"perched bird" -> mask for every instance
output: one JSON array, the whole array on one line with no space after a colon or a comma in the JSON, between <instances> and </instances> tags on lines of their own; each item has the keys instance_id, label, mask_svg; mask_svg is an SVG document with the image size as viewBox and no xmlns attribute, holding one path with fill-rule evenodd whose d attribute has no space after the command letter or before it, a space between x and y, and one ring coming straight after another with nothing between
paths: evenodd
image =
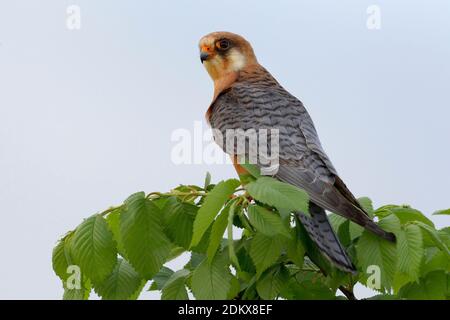
<instances>
[{"instance_id":1,"label":"perched bird","mask_svg":"<svg viewBox=\"0 0 450 320\"><path fill-rule=\"evenodd\" d=\"M372 221L366 212L343 182L323 149L312 121L302 102L285 90L269 72L259 64L250 43L241 36L228 32L215 32L202 37L199 43L201 61L214 82L214 97L205 116L212 128L221 132L225 138L228 129L254 130L275 128L279 131L279 165L273 177L279 180L296 186L306 191L310 198L310 217L301 213L297 213L309 236L324 255L343 271L354 272L355 268L331 227L325 209L347 218L377 235L390 241L395 241L395 235L385 231ZM227 150L233 157L238 174L246 170L236 162L236 154Z\"/></svg>"}]
</instances>

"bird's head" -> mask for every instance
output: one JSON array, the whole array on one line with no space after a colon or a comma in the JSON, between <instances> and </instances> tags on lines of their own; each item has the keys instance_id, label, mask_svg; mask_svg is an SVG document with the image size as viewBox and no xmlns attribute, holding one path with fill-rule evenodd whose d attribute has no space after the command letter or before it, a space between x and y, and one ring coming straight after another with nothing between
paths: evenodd
<instances>
[{"instance_id":1,"label":"bird's head","mask_svg":"<svg viewBox=\"0 0 450 320\"><path fill-rule=\"evenodd\" d=\"M239 72L239 71L248 66L257 63L257 61L250 43L242 37L236 34L228 32L213 32L201 38L199 43L200 53L200 59L211 77L215 81L230 74Z\"/></svg>"}]
</instances>

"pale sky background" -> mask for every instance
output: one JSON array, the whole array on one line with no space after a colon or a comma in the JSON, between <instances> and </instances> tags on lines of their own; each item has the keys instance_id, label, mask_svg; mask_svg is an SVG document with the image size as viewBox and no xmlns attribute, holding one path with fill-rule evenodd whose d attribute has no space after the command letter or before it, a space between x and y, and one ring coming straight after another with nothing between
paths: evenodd
<instances>
[{"instance_id":1,"label":"pale sky background","mask_svg":"<svg viewBox=\"0 0 450 320\"><path fill-rule=\"evenodd\" d=\"M226 30L242 34L251 41L261 64L268 68L285 87L304 102L314 120L324 147L344 181L357 196L371 196L376 206L391 203L408 203L429 215L436 210L450 207L450 18L450 2L445 0L347 1L200 1L0 0L0 253L0 299L59 299L62 295L61 283L51 269L51 252L58 238L90 215L122 201L134 191L165 191L181 183L202 184L206 171L211 171L214 181L235 176L229 165L175 165L171 160L171 133L180 127L193 131L194 121L202 120L212 94L212 83L199 61L197 43L201 36L212 31ZM81 31L69 31L66 27L66 7L72 3L81 7ZM381 30L368 30L366 8L374 3L381 8ZM449 225L448 217L433 217L438 226ZM357 293L361 298L371 293L360 287ZM182 258L171 264L180 267L186 259ZM144 293L142 298L156 298L156 294Z\"/></svg>"}]
</instances>

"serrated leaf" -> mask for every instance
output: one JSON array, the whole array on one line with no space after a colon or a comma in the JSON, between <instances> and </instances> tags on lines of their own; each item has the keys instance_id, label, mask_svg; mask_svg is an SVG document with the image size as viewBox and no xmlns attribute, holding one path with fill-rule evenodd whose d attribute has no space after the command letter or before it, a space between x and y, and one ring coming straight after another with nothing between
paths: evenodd
<instances>
[{"instance_id":1,"label":"serrated leaf","mask_svg":"<svg viewBox=\"0 0 450 320\"><path fill-rule=\"evenodd\" d=\"M210 191L206 197L202 206L199 210L193 225L193 235L191 243L191 247L195 246L201 241L202 237L211 224L218 213L225 203L233 193L236 188L240 185L239 181L235 179L231 179L229 180L223 181L218 184Z\"/></svg>"},{"instance_id":2,"label":"serrated leaf","mask_svg":"<svg viewBox=\"0 0 450 320\"><path fill-rule=\"evenodd\" d=\"M293 261L299 268L303 267L304 260L304 256L306 251L300 239L298 238L296 229L291 229L292 236L291 238L292 240L287 241L286 253L289 259Z\"/></svg>"},{"instance_id":3,"label":"serrated leaf","mask_svg":"<svg viewBox=\"0 0 450 320\"><path fill-rule=\"evenodd\" d=\"M82 273L94 283L101 283L113 270L117 261L117 252L116 245L113 239L113 235L103 217L99 215L93 215L84 221L76 230L72 240L71 251L75 262L81 269Z\"/></svg>"},{"instance_id":4,"label":"serrated leaf","mask_svg":"<svg viewBox=\"0 0 450 320\"><path fill-rule=\"evenodd\" d=\"M359 239L356 246L356 250L358 261L358 265L361 269L361 275L365 281L367 278L367 271L376 266L380 268L380 283L382 288L388 289L392 287L394 276L396 272L397 254L396 245L374 234L369 231L365 230ZM394 229L400 228L398 219L392 219L392 221L396 221L398 225L393 226L391 222L389 225ZM395 216L387 216L386 219Z\"/></svg>"},{"instance_id":5,"label":"serrated leaf","mask_svg":"<svg viewBox=\"0 0 450 320\"><path fill-rule=\"evenodd\" d=\"M63 285L64 289L63 300L88 300L89 298L92 287L90 282L89 280L85 280L79 289L70 289Z\"/></svg>"},{"instance_id":6,"label":"serrated leaf","mask_svg":"<svg viewBox=\"0 0 450 320\"><path fill-rule=\"evenodd\" d=\"M173 245L168 256L166 260L166 262L172 261L174 259L178 257L185 252L187 250L182 247L174 246Z\"/></svg>"},{"instance_id":7,"label":"serrated leaf","mask_svg":"<svg viewBox=\"0 0 450 320\"><path fill-rule=\"evenodd\" d=\"M242 166L252 177L257 178L261 177L261 171L259 167L253 164L245 163L243 163L239 165Z\"/></svg>"},{"instance_id":8,"label":"serrated leaf","mask_svg":"<svg viewBox=\"0 0 450 320\"><path fill-rule=\"evenodd\" d=\"M139 272L145 279L150 279L158 272L169 256L172 246L170 242L163 231L163 229L160 209L148 199L141 195L128 202L121 214L120 223L120 231L127 258L135 270Z\"/></svg>"},{"instance_id":9,"label":"serrated leaf","mask_svg":"<svg viewBox=\"0 0 450 320\"><path fill-rule=\"evenodd\" d=\"M134 193L129 196L124 202L125 205L127 205L133 202L138 199L142 199L145 198L145 192L141 191Z\"/></svg>"},{"instance_id":10,"label":"serrated leaf","mask_svg":"<svg viewBox=\"0 0 450 320\"><path fill-rule=\"evenodd\" d=\"M439 237L446 245L448 248L450 245L450 227L445 227L437 231L437 233Z\"/></svg>"},{"instance_id":11,"label":"serrated leaf","mask_svg":"<svg viewBox=\"0 0 450 320\"><path fill-rule=\"evenodd\" d=\"M268 177L259 177L256 181L249 183L246 187L246 189L253 198L268 205L293 211L299 211L309 216L309 198L306 192L292 185L278 181L278 180Z\"/></svg>"},{"instance_id":12,"label":"serrated leaf","mask_svg":"<svg viewBox=\"0 0 450 320\"><path fill-rule=\"evenodd\" d=\"M339 215L332 213L327 216L330 223L335 233L338 233L340 226L347 221L349 220Z\"/></svg>"},{"instance_id":13,"label":"serrated leaf","mask_svg":"<svg viewBox=\"0 0 450 320\"><path fill-rule=\"evenodd\" d=\"M232 276L229 270L227 261L223 255L217 255L210 264L206 259L200 263L194 271L192 277L192 291L196 299L205 300L222 300L226 299L228 293L231 288L231 282Z\"/></svg>"},{"instance_id":14,"label":"serrated leaf","mask_svg":"<svg viewBox=\"0 0 450 320\"><path fill-rule=\"evenodd\" d=\"M392 212L391 210L395 208L396 208L400 207L396 205L386 205L379 208L374 211L374 216L375 216L381 219L382 218L386 217L392 214Z\"/></svg>"},{"instance_id":15,"label":"serrated leaf","mask_svg":"<svg viewBox=\"0 0 450 320\"><path fill-rule=\"evenodd\" d=\"M112 273L99 285L95 285L94 289L103 299L108 300L125 300L137 295L137 291L142 287L142 283L144 280L133 268L127 261L123 259L119 259Z\"/></svg>"},{"instance_id":16,"label":"serrated leaf","mask_svg":"<svg viewBox=\"0 0 450 320\"><path fill-rule=\"evenodd\" d=\"M254 265L253 261L247 249L243 246L237 251L237 255L240 265L241 269L241 273L245 272L248 274L252 274L256 273L256 269Z\"/></svg>"},{"instance_id":17,"label":"serrated leaf","mask_svg":"<svg viewBox=\"0 0 450 320\"><path fill-rule=\"evenodd\" d=\"M411 283L401 288L398 294L399 297L404 299L419 300L444 300L448 298L449 291L448 290L449 282L449 278L447 273L443 271L436 271L428 273L424 278L421 278L419 283Z\"/></svg>"},{"instance_id":18,"label":"serrated leaf","mask_svg":"<svg viewBox=\"0 0 450 320\"><path fill-rule=\"evenodd\" d=\"M227 227L228 222L229 206L226 206L219 215L216 219L212 226L209 245L207 251L208 262L212 262L213 259L221 243L224 234Z\"/></svg>"},{"instance_id":19,"label":"serrated leaf","mask_svg":"<svg viewBox=\"0 0 450 320\"><path fill-rule=\"evenodd\" d=\"M206 255L201 253L193 252L191 252L191 257L189 261L184 267L185 268L192 271L196 269L200 263L204 261L206 257Z\"/></svg>"},{"instance_id":20,"label":"serrated leaf","mask_svg":"<svg viewBox=\"0 0 450 320\"><path fill-rule=\"evenodd\" d=\"M447 246L444 242L439 235L438 231L426 224L419 221L414 221L413 223L421 228L431 237L436 246L446 254L447 258L449 258L450 260L450 251Z\"/></svg>"},{"instance_id":21,"label":"serrated leaf","mask_svg":"<svg viewBox=\"0 0 450 320\"><path fill-rule=\"evenodd\" d=\"M237 200L235 199L231 200L230 208L228 216L227 235L227 242L228 252L229 258L235 268L239 271L240 269L239 261L238 260L235 252L233 234L233 221L235 214L236 210L242 210L242 208L240 207L236 208Z\"/></svg>"},{"instance_id":22,"label":"serrated leaf","mask_svg":"<svg viewBox=\"0 0 450 320\"><path fill-rule=\"evenodd\" d=\"M332 290L325 284L326 280L320 273L312 272L300 271L293 277L289 281L283 288L281 292L282 297L287 299L294 300L330 300L335 298L335 291Z\"/></svg>"},{"instance_id":23,"label":"serrated leaf","mask_svg":"<svg viewBox=\"0 0 450 320\"><path fill-rule=\"evenodd\" d=\"M166 203L163 209L164 221L164 230L171 241L177 245L182 247L188 249L192 239L194 221L198 210L198 207L192 204L180 202L176 197L171 197Z\"/></svg>"},{"instance_id":24,"label":"serrated leaf","mask_svg":"<svg viewBox=\"0 0 450 320\"><path fill-rule=\"evenodd\" d=\"M228 293L227 294L227 300L234 300L238 295L240 291L241 287L240 281L235 277L233 276L230 282L230 289Z\"/></svg>"},{"instance_id":25,"label":"serrated leaf","mask_svg":"<svg viewBox=\"0 0 450 320\"><path fill-rule=\"evenodd\" d=\"M450 207L449 209L439 210L433 213L433 215L450 215Z\"/></svg>"},{"instance_id":26,"label":"serrated leaf","mask_svg":"<svg viewBox=\"0 0 450 320\"><path fill-rule=\"evenodd\" d=\"M69 276L67 269L72 263L70 259L66 243L69 237L73 236L73 231L59 240L52 253L52 266L55 273L61 280L66 281Z\"/></svg>"},{"instance_id":27,"label":"serrated leaf","mask_svg":"<svg viewBox=\"0 0 450 320\"><path fill-rule=\"evenodd\" d=\"M202 254L206 254L209 244L210 235L211 235L212 226L211 224L203 235L201 239L197 245L190 248L190 249L192 252L196 252Z\"/></svg>"},{"instance_id":28,"label":"serrated leaf","mask_svg":"<svg viewBox=\"0 0 450 320\"><path fill-rule=\"evenodd\" d=\"M361 197L356 200L359 202L359 203L363 208L369 215L372 219L374 215L374 210L372 201L370 198L366 197Z\"/></svg>"},{"instance_id":29,"label":"serrated leaf","mask_svg":"<svg viewBox=\"0 0 450 320\"><path fill-rule=\"evenodd\" d=\"M172 274L165 284L162 289L162 293L161 300L189 300L185 284L186 278L190 275L190 270L182 269Z\"/></svg>"},{"instance_id":30,"label":"serrated leaf","mask_svg":"<svg viewBox=\"0 0 450 320\"><path fill-rule=\"evenodd\" d=\"M257 276L260 276L264 271L275 263L280 255L283 247L282 241L277 237L269 237L261 233L256 233L254 237L251 241L250 250L250 255L253 261L257 271Z\"/></svg>"},{"instance_id":31,"label":"serrated leaf","mask_svg":"<svg viewBox=\"0 0 450 320\"><path fill-rule=\"evenodd\" d=\"M421 267L421 275L424 276L428 273L437 270L450 271L450 259L448 259L444 252L440 250L436 247L426 248L425 252L424 259L423 263Z\"/></svg>"},{"instance_id":32,"label":"serrated leaf","mask_svg":"<svg viewBox=\"0 0 450 320\"><path fill-rule=\"evenodd\" d=\"M248 206L248 216L251 223L256 229L258 231L268 236L282 235L288 238L291 237L288 230L282 221L280 216L276 212L272 212L263 207L255 205Z\"/></svg>"},{"instance_id":33,"label":"serrated leaf","mask_svg":"<svg viewBox=\"0 0 450 320\"><path fill-rule=\"evenodd\" d=\"M125 252L120 234L120 217L121 209L117 209L112 212L106 217L106 221L113 235L113 237L116 243L117 249L118 252L123 256L125 256Z\"/></svg>"},{"instance_id":34,"label":"serrated leaf","mask_svg":"<svg viewBox=\"0 0 450 320\"><path fill-rule=\"evenodd\" d=\"M258 293L262 299L267 300L271 300L278 296L283 286L288 282L289 278L289 273L287 269L283 265L275 266L264 272L256 284L256 288Z\"/></svg>"},{"instance_id":35,"label":"serrated leaf","mask_svg":"<svg viewBox=\"0 0 450 320\"><path fill-rule=\"evenodd\" d=\"M353 222L349 221L349 231L350 239L353 240L361 236L364 230L364 228L360 226Z\"/></svg>"},{"instance_id":36,"label":"serrated leaf","mask_svg":"<svg viewBox=\"0 0 450 320\"><path fill-rule=\"evenodd\" d=\"M424 254L423 248L422 235L420 228L418 226L410 224L404 227L402 231L397 235L398 266L397 268L398 272L406 275L409 281L416 281L419 277L420 273L420 269L422 258Z\"/></svg>"},{"instance_id":37,"label":"serrated leaf","mask_svg":"<svg viewBox=\"0 0 450 320\"><path fill-rule=\"evenodd\" d=\"M399 219L402 225L406 224L409 222L419 221L433 228L434 228L434 223L430 220L419 211L411 208L399 207L400 208L395 208L391 210Z\"/></svg>"},{"instance_id":38,"label":"serrated leaf","mask_svg":"<svg viewBox=\"0 0 450 320\"><path fill-rule=\"evenodd\" d=\"M153 280L152 284L149 289L149 291L152 290L162 290L162 289L167 281L171 276L174 272L169 268L163 266L159 271L153 278L152 280Z\"/></svg>"}]
</instances>

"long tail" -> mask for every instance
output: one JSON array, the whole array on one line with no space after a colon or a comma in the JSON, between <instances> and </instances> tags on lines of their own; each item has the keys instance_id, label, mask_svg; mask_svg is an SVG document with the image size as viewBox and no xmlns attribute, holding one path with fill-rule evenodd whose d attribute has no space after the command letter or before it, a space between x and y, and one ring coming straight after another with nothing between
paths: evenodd
<instances>
[{"instance_id":1,"label":"long tail","mask_svg":"<svg viewBox=\"0 0 450 320\"><path fill-rule=\"evenodd\" d=\"M310 237L324 255L327 258L338 268L346 272L356 273L356 269L352 262L343 248L331 226L324 209L311 202L310 203L310 217L298 212L298 216Z\"/></svg>"}]
</instances>

